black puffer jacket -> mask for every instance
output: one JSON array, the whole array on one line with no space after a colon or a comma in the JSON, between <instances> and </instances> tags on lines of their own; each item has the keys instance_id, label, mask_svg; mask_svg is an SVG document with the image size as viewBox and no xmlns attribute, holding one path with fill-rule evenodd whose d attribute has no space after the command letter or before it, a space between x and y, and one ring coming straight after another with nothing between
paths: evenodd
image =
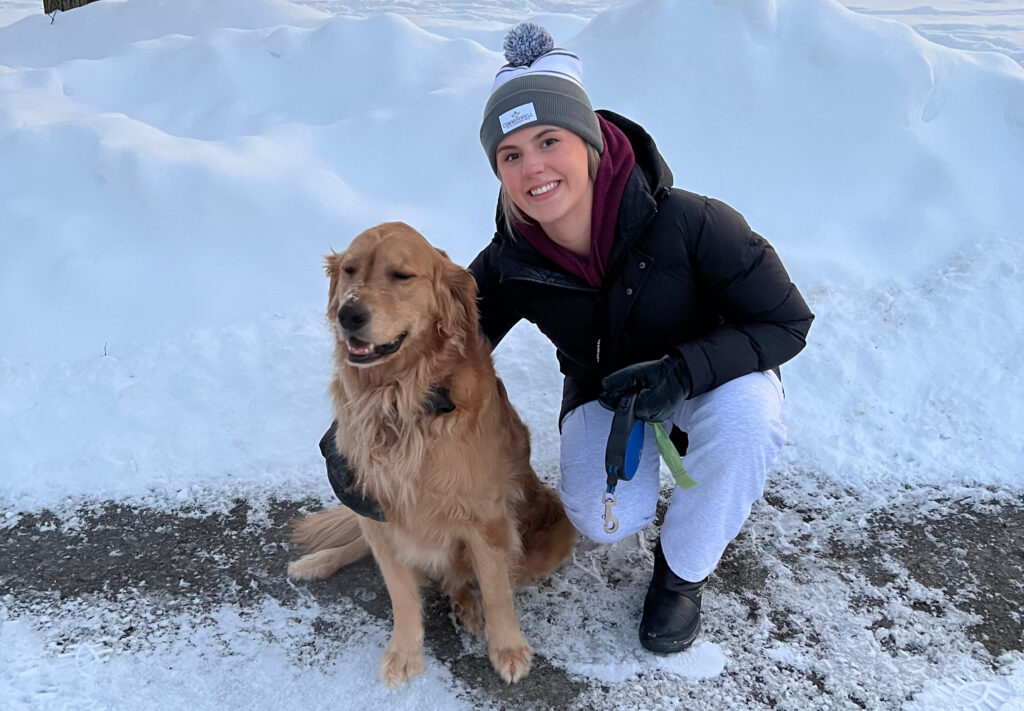
<instances>
[{"instance_id":1,"label":"black puffer jacket","mask_svg":"<svg viewBox=\"0 0 1024 711\"><path fill-rule=\"evenodd\" d=\"M681 356L689 371L693 395L702 394L738 376L775 368L802 350L813 316L770 244L751 230L740 214L722 202L671 187L672 175L650 136L638 125L611 112L601 111L602 116L620 128L631 142L637 160L621 201L616 236L603 285L595 289L545 258L503 220L499 209L496 235L469 267L479 285L480 325L493 346L523 317L534 324L554 343L564 380L560 421L568 411L599 396L601 379L618 368L670 354Z\"/></svg>"}]
</instances>

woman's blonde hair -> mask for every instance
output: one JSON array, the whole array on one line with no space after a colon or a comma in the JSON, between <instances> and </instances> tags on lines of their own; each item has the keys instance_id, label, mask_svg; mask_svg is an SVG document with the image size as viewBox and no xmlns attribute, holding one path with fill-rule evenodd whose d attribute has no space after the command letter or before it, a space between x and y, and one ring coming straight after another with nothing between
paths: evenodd
<instances>
[{"instance_id":1,"label":"woman's blonde hair","mask_svg":"<svg viewBox=\"0 0 1024 711\"><path fill-rule=\"evenodd\" d=\"M503 217L506 224L511 227L516 223L526 223L528 219L510 197L502 183L500 190L500 204ZM588 176L591 181L596 179L601 156L597 149L589 143L586 143L588 166Z\"/></svg>"}]
</instances>

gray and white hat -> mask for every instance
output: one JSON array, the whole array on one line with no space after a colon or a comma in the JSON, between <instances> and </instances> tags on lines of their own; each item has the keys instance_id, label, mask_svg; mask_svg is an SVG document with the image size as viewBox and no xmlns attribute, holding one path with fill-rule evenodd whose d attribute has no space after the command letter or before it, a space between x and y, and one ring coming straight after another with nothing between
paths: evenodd
<instances>
[{"instance_id":1,"label":"gray and white hat","mask_svg":"<svg viewBox=\"0 0 1024 711\"><path fill-rule=\"evenodd\" d=\"M553 40L547 31L533 23L523 23L511 29L504 39L505 58L509 61L497 74L485 110L480 132L481 143L496 174L496 149L506 135L531 124L555 125L573 132L603 153L603 142L599 123L582 84L582 65L578 56L566 50L555 48Z\"/></svg>"}]
</instances>

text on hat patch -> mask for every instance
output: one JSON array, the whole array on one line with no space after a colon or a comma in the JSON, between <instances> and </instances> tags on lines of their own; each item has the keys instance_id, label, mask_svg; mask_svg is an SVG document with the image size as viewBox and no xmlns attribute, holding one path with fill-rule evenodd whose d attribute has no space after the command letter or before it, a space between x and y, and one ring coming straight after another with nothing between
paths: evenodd
<instances>
[{"instance_id":1,"label":"text on hat patch","mask_svg":"<svg viewBox=\"0 0 1024 711\"><path fill-rule=\"evenodd\" d=\"M528 102L504 113L499 116L499 120L503 133L507 134L523 124L537 120L537 116L534 107L533 102Z\"/></svg>"}]
</instances>

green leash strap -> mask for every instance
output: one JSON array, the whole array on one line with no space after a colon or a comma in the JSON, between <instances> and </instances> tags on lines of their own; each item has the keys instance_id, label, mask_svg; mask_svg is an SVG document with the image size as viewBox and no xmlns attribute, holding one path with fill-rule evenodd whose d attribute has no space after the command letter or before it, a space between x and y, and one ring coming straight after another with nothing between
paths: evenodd
<instances>
[{"instance_id":1,"label":"green leash strap","mask_svg":"<svg viewBox=\"0 0 1024 711\"><path fill-rule=\"evenodd\" d=\"M681 457L662 426L658 423L652 423L657 446L662 458L668 467L677 485L684 490L692 489L699 483L690 476L683 465Z\"/></svg>"}]
</instances>

